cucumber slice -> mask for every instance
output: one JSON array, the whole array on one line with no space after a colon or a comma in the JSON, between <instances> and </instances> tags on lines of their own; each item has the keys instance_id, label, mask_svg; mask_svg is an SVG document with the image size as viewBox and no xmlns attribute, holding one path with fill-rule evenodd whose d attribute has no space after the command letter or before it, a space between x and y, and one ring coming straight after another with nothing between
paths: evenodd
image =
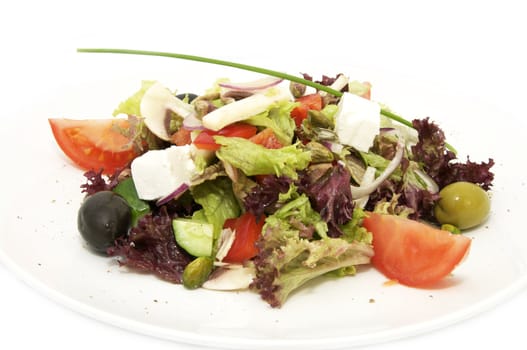
<instances>
[{"instance_id":1,"label":"cucumber slice","mask_svg":"<svg viewBox=\"0 0 527 350\"><path fill-rule=\"evenodd\" d=\"M207 257L211 256L213 243L213 225L206 222L198 221L191 219L180 218L172 220L172 224L176 241L178 245L190 254L196 257L206 256Z\"/></svg>"}]
</instances>

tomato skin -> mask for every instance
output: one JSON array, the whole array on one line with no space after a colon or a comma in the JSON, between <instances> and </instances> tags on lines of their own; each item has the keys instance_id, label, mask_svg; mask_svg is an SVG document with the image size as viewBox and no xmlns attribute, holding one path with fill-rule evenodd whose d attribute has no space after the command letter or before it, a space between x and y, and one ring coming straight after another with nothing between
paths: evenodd
<instances>
[{"instance_id":1,"label":"tomato skin","mask_svg":"<svg viewBox=\"0 0 527 350\"><path fill-rule=\"evenodd\" d=\"M185 129L186 128L181 128L173 134L170 138L170 142L178 146L186 145L191 143L191 130Z\"/></svg>"},{"instance_id":2,"label":"tomato skin","mask_svg":"<svg viewBox=\"0 0 527 350\"><path fill-rule=\"evenodd\" d=\"M194 140L193 143L197 148L215 151L221 147L214 140L213 136L239 137L249 139L257 133L257 128L252 125L244 123L235 123L227 126L217 131L213 131L208 129L202 130Z\"/></svg>"},{"instance_id":3,"label":"tomato skin","mask_svg":"<svg viewBox=\"0 0 527 350\"><path fill-rule=\"evenodd\" d=\"M269 149L278 149L283 147L282 143L278 140L277 136L271 128L265 128L265 129L259 132L255 135L248 139L254 143L259 144Z\"/></svg>"},{"instance_id":4,"label":"tomato skin","mask_svg":"<svg viewBox=\"0 0 527 350\"><path fill-rule=\"evenodd\" d=\"M367 91L363 94L360 96L369 100L371 100L371 87L372 87L371 83L367 82L363 82L363 84L369 87Z\"/></svg>"},{"instance_id":5,"label":"tomato skin","mask_svg":"<svg viewBox=\"0 0 527 350\"><path fill-rule=\"evenodd\" d=\"M70 119L52 118L48 120L56 142L61 149L76 165L85 170L94 170L98 171L102 169L104 174L112 174L118 169L126 166L138 155L129 139L117 131L120 128L125 129L129 128L129 122L125 119L86 119L80 120Z\"/></svg>"},{"instance_id":6,"label":"tomato skin","mask_svg":"<svg viewBox=\"0 0 527 350\"><path fill-rule=\"evenodd\" d=\"M407 286L418 287L424 287L433 285L452 272L468 253L472 242L468 237L460 235L454 235L426 224L396 216L373 213L369 213L363 222L364 227L373 233L373 241L374 255L372 259L372 265L387 277Z\"/></svg>"},{"instance_id":7,"label":"tomato skin","mask_svg":"<svg viewBox=\"0 0 527 350\"><path fill-rule=\"evenodd\" d=\"M316 110L318 111L322 109L323 103L321 95L316 93L305 95L296 99L296 102L301 103L289 113L294 120L297 127L300 127L302 123L308 116L308 110Z\"/></svg>"},{"instance_id":8,"label":"tomato skin","mask_svg":"<svg viewBox=\"0 0 527 350\"><path fill-rule=\"evenodd\" d=\"M209 130L202 130L198 135L193 142L195 146L199 149L215 151L219 149L221 147L214 140L213 135L214 137L214 132Z\"/></svg>"},{"instance_id":9,"label":"tomato skin","mask_svg":"<svg viewBox=\"0 0 527 350\"><path fill-rule=\"evenodd\" d=\"M261 233L265 220L263 216L257 221L255 216L251 213L247 212L238 218L228 219L225 221L224 228L229 228L235 231L235 239L227 255L224 257L223 261L231 263L240 263L252 258L258 253L255 243Z\"/></svg>"}]
</instances>

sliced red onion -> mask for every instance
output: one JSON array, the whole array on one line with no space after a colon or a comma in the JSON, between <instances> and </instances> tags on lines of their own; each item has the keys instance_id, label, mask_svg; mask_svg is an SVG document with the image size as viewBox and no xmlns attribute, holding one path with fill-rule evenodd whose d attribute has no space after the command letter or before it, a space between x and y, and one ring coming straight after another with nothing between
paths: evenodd
<instances>
[{"instance_id":1,"label":"sliced red onion","mask_svg":"<svg viewBox=\"0 0 527 350\"><path fill-rule=\"evenodd\" d=\"M415 171L420 178L425 182L427 190L432 193L436 193L439 192L439 187L438 185L430 176L420 169L416 169Z\"/></svg>"},{"instance_id":2,"label":"sliced red onion","mask_svg":"<svg viewBox=\"0 0 527 350\"><path fill-rule=\"evenodd\" d=\"M181 184L178 188L168 195L158 200L157 199L156 205L159 206L166 204L168 202L173 199L176 199L189 189L189 185L185 183Z\"/></svg>"},{"instance_id":3,"label":"sliced red onion","mask_svg":"<svg viewBox=\"0 0 527 350\"><path fill-rule=\"evenodd\" d=\"M380 134L392 134L397 131L396 130L396 129L392 127L384 127L380 128Z\"/></svg>"},{"instance_id":4,"label":"sliced red onion","mask_svg":"<svg viewBox=\"0 0 527 350\"><path fill-rule=\"evenodd\" d=\"M266 89L279 84L284 80L279 78L273 77L267 77L248 82L235 83L227 82L223 83L219 83L219 86L226 88L235 90L250 91L254 91Z\"/></svg>"},{"instance_id":5,"label":"sliced red onion","mask_svg":"<svg viewBox=\"0 0 527 350\"><path fill-rule=\"evenodd\" d=\"M379 185L388 178L399 165L402 159L404 151L404 143L401 139L397 144L397 149L396 153L394 157L390 162L384 172L371 183L363 186L351 186L352 198L357 199L362 197L367 196L376 190Z\"/></svg>"},{"instance_id":6,"label":"sliced red onion","mask_svg":"<svg viewBox=\"0 0 527 350\"><path fill-rule=\"evenodd\" d=\"M328 141L321 140L321 144L327 148L327 149L331 150L331 143Z\"/></svg>"},{"instance_id":7,"label":"sliced red onion","mask_svg":"<svg viewBox=\"0 0 527 350\"><path fill-rule=\"evenodd\" d=\"M183 126L185 129L192 130L200 130L204 129L204 127L201 121L201 120L196 117L196 114L191 114L184 118L183 122Z\"/></svg>"},{"instance_id":8,"label":"sliced red onion","mask_svg":"<svg viewBox=\"0 0 527 350\"><path fill-rule=\"evenodd\" d=\"M375 179L375 174L376 170L374 167L368 166L364 174L361 182L361 186L366 186L372 183ZM365 207L369 199L369 195L367 195L356 199L354 199L355 205L357 207L361 208L361 209Z\"/></svg>"},{"instance_id":9,"label":"sliced red onion","mask_svg":"<svg viewBox=\"0 0 527 350\"><path fill-rule=\"evenodd\" d=\"M337 142L334 142L326 140L320 140L320 143L330 150L332 152L338 154L344 149L344 146L341 144Z\"/></svg>"}]
</instances>

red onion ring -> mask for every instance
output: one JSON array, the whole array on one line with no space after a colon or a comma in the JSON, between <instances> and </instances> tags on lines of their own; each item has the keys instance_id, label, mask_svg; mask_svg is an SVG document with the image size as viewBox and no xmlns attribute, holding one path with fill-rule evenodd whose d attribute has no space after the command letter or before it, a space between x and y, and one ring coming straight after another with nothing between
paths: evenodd
<instances>
[{"instance_id":1,"label":"red onion ring","mask_svg":"<svg viewBox=\"0 0 527 350\"><path fill-rule=\"evenodd\" d=\"M193 114L192 114L183 119L183 127L188 130L202 130L205 128L204 127L201 121Z\"/></svg>"},{"instance_id":2,"label":"red onion ring","mask_svg":"<svg viewBox=\"0 0 527 350\"><path fill-rule=\"evenodd\" d=\"M368 195L375 191L375 190L382 182L388 178L391 174L399 165L402 159L404 151L404 141L399 140L396 153L394 157L390 162L384 172L372 182L364 186L351 186L352 198L357 199Z\"/></svg>"},{"instance_id":3,"label":"red onion ring","mask_svg":"<svg viewBox=\"0 0 527 350\"><path fill-rule=\"evenodd\" d=\"M248 82L234 83L229 82L219 83L219 86L226 88L235 90L248 91L254 91L261 90L275 86L284 80L279 78L273 77L266 77L264 78Z\"/></svg>"},{"instance_id":4,"label":"red onion ring","mask_svg":"<svg viewBox=\"0 0 527 350\"><path fill-rule=\"evenodd\" d=\"M165 204L171 200L174 199L178 198L180 196L189 189L189 185L185 183L181 184L178 188L168 195L160 199L156 202L156 206L160 206Z\"/></svg>"}]
</instances>

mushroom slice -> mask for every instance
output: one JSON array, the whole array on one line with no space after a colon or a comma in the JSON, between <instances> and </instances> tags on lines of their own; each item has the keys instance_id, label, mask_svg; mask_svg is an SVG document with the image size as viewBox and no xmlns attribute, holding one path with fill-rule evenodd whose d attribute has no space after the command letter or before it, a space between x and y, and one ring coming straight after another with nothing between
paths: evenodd
<instances>
[{"instance_id":1,"label":"mushroom slice","mask_svg":"<svg viewBox=\"0 0 527 350\"><path fill-rule=\"evenodd\" d=\"M140 104L140 111L146 125L150 131L162 140L169 141L170 137L167 130L167 126L169 123L170 114L166 111L171 111L182 118L195 117L195 111L192 105L186 103L174 96L171 91L160 83L156 81L145 93Z\"/></svg>"},{"instance_id":2,"label":"mushroom slice","mask_svg":"<svg viewBox=\"0 0 527 350\"><path fill-rule=\"evenodd\" d=\"M232 290L240 290L249 288L255 276L255 271L253 267L236 264L228 264L216 268L207 281L201 286L206 289L227 291Z\"/></svg>"},{"instance_id":3,"label":"mushroom slice","mask_svg":"<svg viewBox=\"0 0 527 350\"><path fill-rule=\"evenodd\" d=\"M275 103L286 100L291 100L291 96L288 90L274 88L262 93L257 93L237 101L230 103L207 114L202 118L203 126L212 130L217 131L230 124L244 120L263 112Z\"/></svg>"},{"instance_id":4,"label":"mushroom slice","mask_svg":"<svg viewBox=\"0 0 527 350\"><path fill-rule=\"evenodd\" d=\"M235 239L235 231L229 228L226 228L221 231L220 236L218 243L218 249L216 254L216 258L220 263L223 259L228 253Z\"/></svg>"}]
</instances>

